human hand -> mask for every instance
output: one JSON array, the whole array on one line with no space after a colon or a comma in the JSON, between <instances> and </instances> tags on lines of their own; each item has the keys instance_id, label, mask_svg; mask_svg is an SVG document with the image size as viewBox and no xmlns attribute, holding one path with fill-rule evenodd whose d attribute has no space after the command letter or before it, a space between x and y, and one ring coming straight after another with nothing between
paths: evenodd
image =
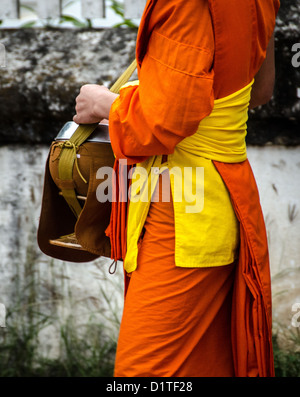
<instances>
[{"instance_id":1,"label":"human hand","mask_svg":"<svg viewBox=\"0 0 300 397\"><path fill-rule=\"evenodd\" d=\"M104 119L108 119L111 106L114 101L118 95L113 93L107 88L104 86L93 84L87 84L81 87L80 92L76 99L76 114L72 120L78 124L90 124L97 123Z\"/></svg>"}]
</instances>

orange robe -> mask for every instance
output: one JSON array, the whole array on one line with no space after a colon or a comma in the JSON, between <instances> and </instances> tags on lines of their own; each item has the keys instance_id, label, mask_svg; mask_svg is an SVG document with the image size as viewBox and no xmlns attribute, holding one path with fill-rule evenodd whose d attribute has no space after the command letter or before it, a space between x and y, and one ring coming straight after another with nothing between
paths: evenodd
<instances>
[{"instance_id":1,"label":"orange robe","mask_svg":"<svg viewBox=\"0 0 300 397\"><path fill-rule=\"evenodd\" d=\"M248 85L259 69L265 57L267 46L273 32L279 4L279 0L231 1L209 1L209 14L206 5L207 1L191 0L185 2L173 0L149 0L146 5L139 31L136 52L140 85L123 89L112 107L110 115L110 133L112 146L117 159L126 158L130 164L142 161L151 155L170 154L181 140L195 132L200 121L211 112L214 100L224 97ZM256 184L248 160L238 164L214 163L229 191L236 214L240 222L240 245L239 262L236 268L232 306L232 345L235 376L274 376L271 334L271 295L267 240ZM207 15L207 23L198 23L203 21L203 15Z\"/></svg>"},{"instance_id":2,"label":"orange robe","mask_svg":"<svg viewBox=\"0 0 300 397\"><path fill-rule=\"evenodd\" d=\"M196 377L200 376L215 377L234 377L233 353L231 343L231 328L230 324L232 292L236 263L220 267L200 268L182 268L174 265L175 243L175 234L173 201L162 202L162 195L168 192L160 177L144 227L144 233L139 248L137 269L131 273L129 287L126 296L116 355L114 375L118 377Z\"/></svg>"}]
</instances>

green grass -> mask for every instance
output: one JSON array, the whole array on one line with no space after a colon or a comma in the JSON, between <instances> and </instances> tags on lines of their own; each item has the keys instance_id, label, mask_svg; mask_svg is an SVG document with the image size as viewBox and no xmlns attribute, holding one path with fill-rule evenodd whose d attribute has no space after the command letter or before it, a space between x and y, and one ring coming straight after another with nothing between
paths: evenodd
<instances>
[{"instance_id":1,"label":"green grass","mask_svg":"<svg viewBox=\"0 0 300 397\"><path fill-rule=\"evenodd\" d=\"M97 324L88 324L85 328L84 332L79 335L78 329L74 327L72 321L60 327L60 351L59 358L52 359L42 356L39 351L38 331L42 329L41 324L46 325L47 321L33 327L23 323L21 327L14 324L8 325L0 330L1 337L0 350L0 377L109 377L113 375L113 369L116 343L105 334L102 326Z\"/></svg>"},{"instance_id":2,"label":"green grass","mask_svg":"<svg viewBox=\"0 0 300 397\"><path fill-rule=\"evenodd\" d=\"M1 329L0 333L2 340L0 346L0 377L109 377L113 376L113 371L116 343L106 335L101 324L88 324L83 332L80 336L78 330L74 325L72 320L60 328L60 358L52 359L41 356L38 351L38 342L37 337L38 330L47 324L49 319L43 319L33 329L30 325L20 327L15 324L8 325L7 329ZM273 339L275 370L276 377L300 377L300 352L289 349L284 349L279 346L276 334Z\"/></svg>"},{"instance_id":3,"label":"green grass","mask_svg":"<svg viewBox=\"0 0 300 397\"><path fill-rule=\"evenodd\" d=\"M299 340L298 333L292 334L289 339L292 344L293 348L289 347L283 348L279 346L277 335L273 335L273 349L274 353L275 375L277 377L300 377L300 350L299 352L300 345Z\"/></svg>"},{"instance_id":4,"label":"green grass","mask_svg":"<svg viewBox=\"0 0 300 397\"><path fill-rule=\"evenodd\" d=\"M117 318L105 318L102 306L95 310L83 310L89 315L84 322L75 309L78 303L74 297L63 266L49 264L46 282L41 277L36 259L29 248L26 262L24 266L17 269L14 280L15 288L14 301L9 308L6 308L6 327L0 329L0 377L108 377L113 375L114 360L116 345L116 337L118 326ZM58 305L63 308L65 303L68 314L62 317L57 311ZM102 301L108 300L108 304L111 304L110 311L114 310L110 297L104 294ZM54 342L54 353L48 354ZM82 302L82 308L86 304ZM102 295L100 290L99 299Z\"/></svg>"},{"instance_id":5,"label":"green grass","mask_svg":"<svg viewBox=\"0 0 300 397\"><path fill-rule=\"evenodd\" d=\"M0 377L113 377L113 371L116 347L116 336L118 332L119 322L118 310L115 306L116 294L122 293L113 288L110 297L101 286L98 296L92 298L95 303L101 300L101 305L96 305L95 311L86 306L84 300L84 313L89 315L85 322L76 309L78 303L70 285L68 276L63 264L50 263L46 274L40 270L34 249L29 246L25 265L17 265L14 280L14 301L11 308L7 308L6 328L0 328ZM295 328L284 336L287 348L282 348L282 336L279 344L277 334L273 339L275 370L276 377L300 377L300 328ZM64 308L64 304L69 315L63 317L59 314L58 307ZM99 263L99 278L101 273L105 268ZM50 349L55 339L55 346L54 353ZM110 280L104 278L106 283Z\"/></svg>"}]
</instances>

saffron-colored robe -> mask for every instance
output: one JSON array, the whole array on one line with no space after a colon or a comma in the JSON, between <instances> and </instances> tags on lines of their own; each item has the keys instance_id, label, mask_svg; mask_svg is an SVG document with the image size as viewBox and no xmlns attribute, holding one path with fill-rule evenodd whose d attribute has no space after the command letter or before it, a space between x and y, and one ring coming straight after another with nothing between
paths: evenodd
<instances>
[{"instance_id":1,"label":"saffron-colored robe","mask_svg":"<svg viewBox=\"0 0 300 397\"><path fill-rule=\"evenodd\" d=\"M212 25L199 24L200 17L206 10L204 1L194 0L185 1L173 0L148 0L139 30L136 53L140 86L130 86L122 90L120 96L113 104L109 118L111 143L117 159L125 158L132 164L142 161L151 155L170 154L181 140L195 132L200 121L211 113L214 99L225 97L249 84L259 69L265 57L268 43L272 35L279 4L278 0L208 1ZM274 376L272 345L271 292L267 241L264 222L255 180L248 160L237 164L214 162L230 194L236 214L240 222L240 250L235 282L232 312L232 329L235 376Z\"/></svg>"}]
</instances>

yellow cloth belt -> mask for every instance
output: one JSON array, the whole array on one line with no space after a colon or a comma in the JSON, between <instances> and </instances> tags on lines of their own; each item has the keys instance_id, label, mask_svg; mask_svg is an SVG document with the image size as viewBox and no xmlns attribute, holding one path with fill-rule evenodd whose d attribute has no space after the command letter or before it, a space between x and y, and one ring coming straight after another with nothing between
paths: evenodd
<instances>
[{"instance_id":1,"label":"yellow cloth belt","mask_svg":"<svg viewBox=\"0 0 300 397\"><path fill-rule=\"evenodd\" d=\"M182 267L205 267L220 266L232 263L235 259L239 242L239 225L230 201L229 194L219 174L213 164L212 160L231 163L237 163L246 160L247 156L245 138L247 130L248 109L253 81L248 86L222 99L215 100L213 109L210 115L201 121L195 134L184 139L175 147L174 153L168 156L168 161L162 164L162 156L152 156L142 163L138 164L132 178L127 230L127 252L124 262L124 268L129 273L137 268L138 241L148 213L152 196L160 174L165 170L169 170L174 211L175 233L175 265Z\"/></svg>"},{"instance_id":2,"label":"yellow cloth belt","mask_svg":"<svg viewBox=\"0 0 300 397\"><path fill-rule=\"evenodd\" d=\"M202 120L196 133L180 142L176 147L190 152L195 155L222 162L233 163L241 162L246 160L247 156L245 139L247 130L248 110L252 83L231 95L214 101L214 106L210 115Z\"/></svg>"}]
</instances>

